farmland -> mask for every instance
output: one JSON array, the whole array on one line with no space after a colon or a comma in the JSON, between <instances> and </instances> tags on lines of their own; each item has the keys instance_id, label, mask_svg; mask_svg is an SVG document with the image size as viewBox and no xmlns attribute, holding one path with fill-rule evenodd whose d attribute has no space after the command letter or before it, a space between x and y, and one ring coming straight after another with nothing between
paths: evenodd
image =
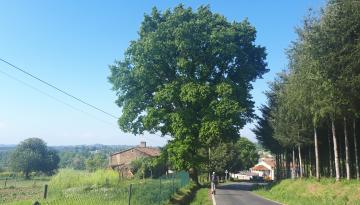
<instances>
[{"instance_id":1,"label":"farmland","mask_svg":"<svg viewBox=\"0 0 360 205\"><path fill-rule=\"evenodd\" d=\"M13 201L17 201L28 200L33 198L37 198L41 196L43 192L43 188L45 184L49 182L50 178L46 177L41 177L43 178L35 178L31 180L25 180L17 178L11 178L7 180L5 178L1 178L0 181L0 203L5 203ZM6 185L5 187L5 183L6 181Z\"/></svg>"}]
</instances>

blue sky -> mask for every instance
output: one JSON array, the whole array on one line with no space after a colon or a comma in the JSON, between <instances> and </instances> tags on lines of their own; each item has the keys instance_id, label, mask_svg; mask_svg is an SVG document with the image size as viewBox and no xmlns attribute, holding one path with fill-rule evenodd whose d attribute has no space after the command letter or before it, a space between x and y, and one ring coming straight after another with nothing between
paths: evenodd
<instances>
[{"instance_id":1,"label":"blue sky","mask_svg":"<svg viewBox=\"0 0 360 205\"><path fill-rule=\"evenodd\" d=\"M138 38L137 33L144 14L150 12L152 7L156 6L161 10L172 8L180 3L190 6L195 9L200 5L209 4L212 11L222 14L230 21L240 21L247 17L256 28L258 33L256 43L266 47L268 55L267 59L268 67L271 71L265 75L263 79L256 81L252 93L257 107L264 103L266 99L263 93L267 88L267 83L273 79L275 74L286 67L287 61L284 52L292 40L296 39L294 28L300 25L303 18L307 13L308 8L318 9L325 4L325 0L287 0L267 1L263 0L213 1L142 1L138 0L130 1L91 1L85 0L73 1L69 0L61 1L20 1L16 0L10 1L0 0L0 57L24 69L90 103L116 115L120 115L121 111L114 103L116 96L107 80L109 73L108 65L112 64L115 59L121 59L130 41ZM166 140L154 135L135 136L121 132L118 128L115 120L72 99L38 82L0 62L0 144L15 144L29 137L39 137L43 139L50 145L98 144L138 144L140 140L145 140L151 145L163 145ZM248 124L240 133L254 141L254 136L250 129L253 124Z\"/></svg>"}]
</instances>

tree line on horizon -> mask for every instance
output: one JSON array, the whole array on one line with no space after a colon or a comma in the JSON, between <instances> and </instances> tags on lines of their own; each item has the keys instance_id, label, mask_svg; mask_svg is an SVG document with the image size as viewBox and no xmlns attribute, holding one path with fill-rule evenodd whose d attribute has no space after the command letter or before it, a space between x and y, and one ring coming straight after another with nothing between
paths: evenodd
<instances>
[{"instance_id":1,"label":"tree line on horizon","mask_svg":"<svg viewBox=\"0 0 360 205\"><path fill-rule=\"evenodd\" d=\"M266 92L267 100L267 105L263 105L260 109L262 114L253 130L260 144L265 148L276 154L277 166L277 178L284 178L297 175L301 177L314 176L319 180L321 176L328 177L335 177L337 182L342 178L350 179L355 178L359 179L359 146L360 106L360 2L355 0L330 0L325 7L317 14L311 13L306 17L302 26L296 30L298 38L287 51L289 62L288 69L280 73L274 81L270 83L270 90Z\"/></svg>"}]
</instances>

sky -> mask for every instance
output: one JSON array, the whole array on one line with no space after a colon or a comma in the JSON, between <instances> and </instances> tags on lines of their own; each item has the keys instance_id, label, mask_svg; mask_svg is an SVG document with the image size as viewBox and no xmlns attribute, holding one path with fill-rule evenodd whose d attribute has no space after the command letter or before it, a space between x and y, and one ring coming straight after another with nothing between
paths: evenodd
<instances>
[{"instance_id":1,"label":"sky","mask_svg":"<svg viewBox=\"0 0 360 205\"><path fill-rule=\"evenodd\" d=\"M266 47L268 68L270 71L254 83L252 93L256 109L262 104L266 103L264 92L277 73L286 68L287 62L285 51L292 41L296 40L295 27L300 26L310 7L317 10L326 4L325 0L286 0L268 1L264 0L210 1L164 1L139 0L125 1L66 0L42 1L0 0L0 57L77 97L116 116L120 116L122 110L115 105L116 95L107 79L110 74L108 66L123 58L130 41L138 38L138 32L145 13L150 13L154 6L163 11L182 3L187 7L197 8L201 5L209 5L212 11L223 15L230 21L243 21L246 17L257 30L256 44ZM40 137L50 145L109 144L121 144L134 145L145 139L150 146L163 146L167 140L156 135L147 134L135 136L121 131L118 127L115 119L80 103L65 95L0 62L0 144L16 144L29 137ZM249 123L241 131L241 135L255 141L255 137L251 130L253 123Z\"/></svg>"}]
</instances>

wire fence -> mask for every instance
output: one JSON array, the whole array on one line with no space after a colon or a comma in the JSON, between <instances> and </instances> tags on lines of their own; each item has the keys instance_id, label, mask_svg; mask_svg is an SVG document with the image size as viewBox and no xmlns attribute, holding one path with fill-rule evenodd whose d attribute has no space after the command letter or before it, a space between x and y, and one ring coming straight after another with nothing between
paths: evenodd
<instances>
[{"instance_id":1,"label":"wire fence","mask_svg":"<svg viewBox=\"0 0 360 205\"><path fill-rule=\"evenodd\" d=\"M58 189L47 184L42 186L42 191L32 198L29 202L33 204L37 201L39 204L54 205L61 205L65 204L70 205L77 205L81 204L94 205L102 204L111 205L139 205L166 204L172 196L181 188L189 184L189 176L187 172L182 171L177 173L165 175L156 179L148 179L127 180L116 185L110 184L107 186L96 184L89 186L72 187L64 189ZM8 181L6 186L18 186L12 181ZM35 182L27 182L31 184ZM10 204L17 204L16 202Z\"/></svg>"},{"instance_id":2,"label":"wire fence","mask_svg":"<svg viewBox=\"0 0 360 205\"><path fill-rule=\"evenodd\" d=\"M124 186L124 185L104 187L77 187L59 191L60 190L52 190L49 186L48 200L45 200L43 204L53 205L64 204L86 204L90 205L101 204L116 204L141 205L164 204L168 202L172 195L176 193L181 188L185 186L189 183L189 176L187 172L178 172L180 173L166 175L156 179L145 179L141 180L136 183L131 183Z\"/></svg>"}]
</instances>

